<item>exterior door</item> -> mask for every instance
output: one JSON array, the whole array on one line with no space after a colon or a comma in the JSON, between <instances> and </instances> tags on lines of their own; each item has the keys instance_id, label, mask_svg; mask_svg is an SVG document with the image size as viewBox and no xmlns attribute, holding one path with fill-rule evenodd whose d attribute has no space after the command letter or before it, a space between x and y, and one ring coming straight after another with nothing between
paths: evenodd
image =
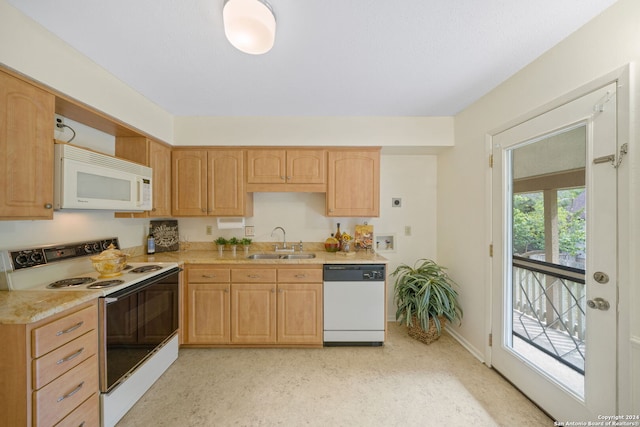
<instances>
[{"instance_id":1,"label":"exterior door","mask_svg":"<svg viewBox=\"0 0 640 427\"><path fill-rule=\"evenodd\" d=\"M616 413L617 307L617 163L619 159L616 139L616 84L612 83L555 109L493 136L493 198L492 335L491 364L557 421L599 421L598 416ZM575 222L567 225L569 216Z\"/></svg>"}]
</instances>

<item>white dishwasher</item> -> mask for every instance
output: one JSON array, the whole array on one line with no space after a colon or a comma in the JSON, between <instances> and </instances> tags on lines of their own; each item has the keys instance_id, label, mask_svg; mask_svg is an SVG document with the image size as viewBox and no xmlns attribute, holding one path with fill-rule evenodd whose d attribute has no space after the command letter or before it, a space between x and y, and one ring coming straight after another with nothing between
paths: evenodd
<instances>
[{"instance_id":1,"label":"white dishwasher","mask_svg":"<svg viewBox=\"0 0 640 427\"><path fill-rule=\"evenodd\" d=\"M379 346L383 344L385 336L385 264L325 264L323 273L324 289L324 346L353 345L364 345Z\"/></svg>"}]
</instances>

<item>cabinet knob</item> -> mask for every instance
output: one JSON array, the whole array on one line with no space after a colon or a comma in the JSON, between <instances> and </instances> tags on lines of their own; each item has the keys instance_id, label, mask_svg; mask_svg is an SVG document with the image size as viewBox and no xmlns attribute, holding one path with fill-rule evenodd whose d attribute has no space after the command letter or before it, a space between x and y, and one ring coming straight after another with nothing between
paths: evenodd
<instances>
[{"instance_id":1,"label":"cabinet knob","mask_svg":"<svg viewBox=\"0 0 640 427\"><path fill-rule=\"evenodd\" d=\"M285 176L281 176L281 180L285 181L283 180L285 180Z\"/></svg>"},{"instance_id":2,"label":"cabinet knob","mask_svg":"<svg viewBox=\"0 0 640 427\"><path fill-rule=\"evenodd\" d=\"M291 176L287 176L287 181L290 181L292 177Z\"/></svg>"},{"instance_id":3,"label":"cabinet knob","mask_svg":"<svg viewBox=\"0 0 640 427\"><path fill-rule=\"evenodd\" d=\"M154 206L152 209L153 213L154 212L157 210Z\"/></svg>"},{"instance_id":4,"label":"cabinet knob","mask_svg":"<svg viewBox=\"0 0 640 427\"><path fill-rule=\"evenodd\" d=\"M50 203L46 203L44 206L45 209L52 209L52 204Z\"/></svg>"},{"instance_id":5,"label":"cabinet knob","mask_svg":"<svg viewBox=\"0 0 640 427\"><path fill-rule=\"evenodd\" d=\"M205 208L201 208L201 210L204 214L206 211L206 209Z\"/></svg>"}]
</instances>

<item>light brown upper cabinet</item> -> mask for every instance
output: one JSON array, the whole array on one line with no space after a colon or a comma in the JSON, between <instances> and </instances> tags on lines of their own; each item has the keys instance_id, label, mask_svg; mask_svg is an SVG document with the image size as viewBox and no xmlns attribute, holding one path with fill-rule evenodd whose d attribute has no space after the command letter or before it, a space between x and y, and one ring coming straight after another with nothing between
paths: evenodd
<instances>
[{"instance_id":1,"label":"light brown upper cabinet","mask_svg":"<svg viewBox=\"0 0 640 427\"><path fill-rule=\"evenodd\" d=\"M53 95L28 83L0 71L0 219L53 219L53 164L54 146L53 142L55 99Z\"/></svg>"},{"instance_id":2,"label":"light brown upper cabinet","mask_svg":"<svg viewBox=\"0 0 640 427\"><path fill-rule=\"evenodd\" d=\"M328 171L326 201L327 216L334 217L379 217L379 209L380 165L380 148L354 148L352 149L344 149L328 150Z\"/></svg>"},{"instance_id":3,"label":"light brown upper cabinet","mask_svg":"<svg viewBox=\"0 0 640 427\"><path fill-rule=\"evenodd\" d=\"M247 191L254 192L283 191L312 192L326 192L326 150L298 148L294 149L283 149L275 148L255 149L247 149Z\"/></svg>"},{"instance_id":4,"label":"light brown upper cabinet","mask_svg":"<svg viewBox=\"0 0 640 427\"><path fill-rule=\"evenodd\" d=\"M151 211L139 213L115 213L116 217L132 217L136 218L153 217L166 217L171 216L171 147L144 137L116 137L115 154L118 157L148 166L153 169L152 180L153 196L152 194L153 204Z\"/></svg>"},{"instance_id":5,"label":"light brown upper cabinet","mask_svg":"<svg viewBox=\"0 0 640 427\"><path fill-rule=\"evenodd\" d=\"M244 154L242 150L205 150L179 149L172 152L172 210L173 216L252 216L253 210L252 195L247 193L244 187Z\"/></svg>"}]
</instances>

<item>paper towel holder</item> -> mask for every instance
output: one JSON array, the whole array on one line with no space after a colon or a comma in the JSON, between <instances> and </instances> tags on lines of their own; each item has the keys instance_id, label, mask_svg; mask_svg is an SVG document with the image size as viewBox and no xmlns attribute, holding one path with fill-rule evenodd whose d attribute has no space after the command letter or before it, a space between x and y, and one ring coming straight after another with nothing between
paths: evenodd
<instances>
[{"instance_id":1,"label":"paper towel holder","mask_svg":"<svg viewBox=\"0 0 640 427\"><path fill-rule=\"evenodd\" d=\"M244 228L245 224L245 218L241 217L218 217L217 220L217 225L218 229L240 229Z\"/></svg>"}]
</instances>

